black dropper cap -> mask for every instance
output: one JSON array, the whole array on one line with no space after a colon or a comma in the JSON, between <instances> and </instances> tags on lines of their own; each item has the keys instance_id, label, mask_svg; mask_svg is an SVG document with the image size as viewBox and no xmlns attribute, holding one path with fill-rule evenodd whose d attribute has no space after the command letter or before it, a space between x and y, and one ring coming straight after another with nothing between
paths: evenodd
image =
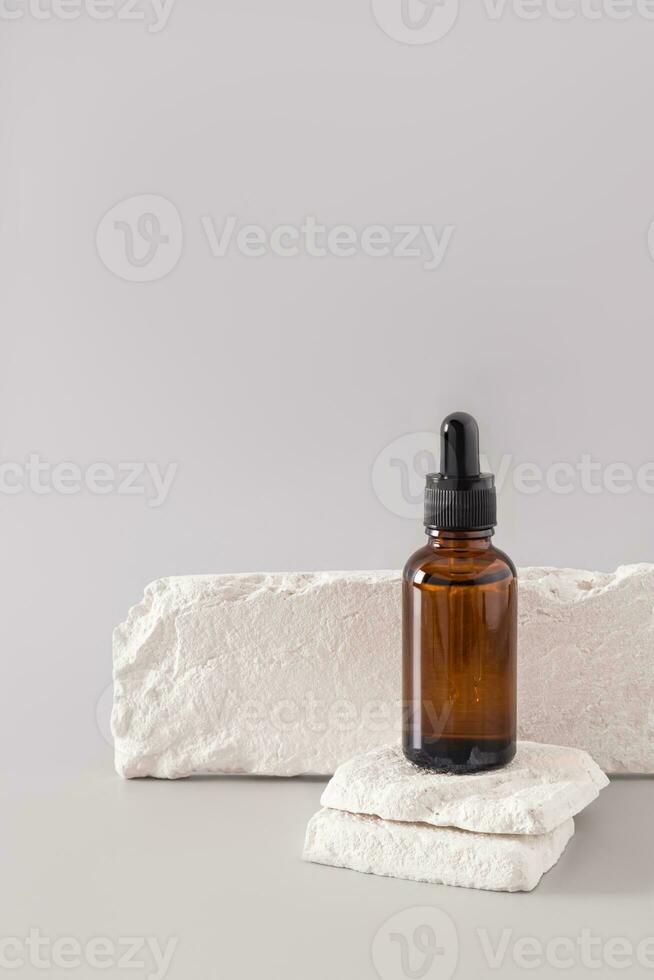
<instances>
[{"instance_id":1,"label":"black dropper cap","mask_svg":"<svg viewBox=\"0 0 654 980\"><path fill-rule=\"evenodd\" d=\"M439 473L428 474L425 495L425 526L432 529L473 531L493 528L496 524L496 493L494 476L489 473L481 473L479 459L479 432L477 423L472 416L464 412L456 412L446 417L441 426L441 469Z\"/></svg>"}]
</instances>

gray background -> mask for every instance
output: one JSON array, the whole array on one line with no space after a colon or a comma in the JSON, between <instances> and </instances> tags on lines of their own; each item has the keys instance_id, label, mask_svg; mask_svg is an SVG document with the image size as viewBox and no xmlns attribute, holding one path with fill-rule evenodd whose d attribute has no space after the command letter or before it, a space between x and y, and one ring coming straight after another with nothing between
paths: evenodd
<instances>
[{"instance_id":1,"label":"gray background","mask_svg":"<svg viewBox=\"0 0 654 980\"><path fill-rule=\"evenodd\" d=\"M272 976L367 976L362 950L342 954L328 923L371 936L384 917L406 905L439 902L465 925L468 910L488 909L527 932L560 915L550 930L613 929L616 896L644 911L645 868L625 870L642 843L651 782L617 783L597 809L599 851L576 839L578 865L530 898L499 898L356 878L297 865L301 828L319 799L319 784L212 781L183 786L121 785L113 776L105 726L111 631L150 580L169 574L255 570L398 567L421 542L420 522L393 514L395 468L386 472L387 497L373 490L372 465L385 447L407 434L434 431L445 413L461 407L479 416L486 455L547 466L590 454L597 462L639 465L653 458L650 412L654 265L646 237L654 214L652 102L654 24L641 20L489 20L480 3L466 5L450 35L431 45L405 46L382 33L366 3L349 0L179 0L164 31L151 35L142 22L0 20L2 343L0 403L0 460L21 462L32 452L51 462L178 462L178 475L165 505L151 509L141 495L1 494L3 820L26 835L14 852L5 932L36 926L66 934L149 930L183 938L176 977L220 976L222 951L233 976L250 976L250 961L217 941L252 911L248 943L264 929L254 952ZM653 496L642 493L519 493L509 484L501 492L498 542L519 563L610 569L621 563L651 560ZM325 224L453 224L455 232L441 268L426 272L418 259L211 256L199 218L209 213L219 227L228 214L269 227L314 215ZM183 254L170 276L151 283L127 282L108 271L94 247L97 225L111 205L139 194L160 194L176 205L184 225ZM199 823L208 849L197 866L173 856ZM601 872L614 833L634 848ZM412 448L404 463L419 488ZM281 954L283 920L291 937Z\"/></svg>"}]
</instances>

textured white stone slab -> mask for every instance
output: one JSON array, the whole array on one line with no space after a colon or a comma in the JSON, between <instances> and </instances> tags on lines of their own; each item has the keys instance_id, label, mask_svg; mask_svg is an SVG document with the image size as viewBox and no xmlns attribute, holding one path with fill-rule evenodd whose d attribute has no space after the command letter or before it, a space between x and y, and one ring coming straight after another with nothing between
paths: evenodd
<instances>
[{"instance_id":1,"label":"textured white stone slab","mask_svg":"<svg viewBox=\"0 0 654 980\"><path fill-rule=\"evenodd\" d=\"M406 761L399 745L395 744L374 749L341 765L323 792L321 805L358 814L376 815L387 820L425 823L442 827L454 827L480 833L533 835L548 833L567 821L594 800L609 780L587 753L581 750L519 741L515 759L506 768L468 775L446 775L426 772Z\"/></svg>"},{"instance_id":2,"label":"textured white stone slab","mask_svg":"<svg viewBox=\"0 0 654 980\"><path fill-rule=\"evenodd\" d=\"M360 815L324 808L311 818L307 830L303 858L308 861L368 873L434 883L498 891L531 891L550 868L557 862L574 832L574 823L571 818L555 830L545 835L523 836L471 833L467 831L429 826L425 824L391 822L372 816Z\"/></svg>"},{"instance_id":3,"label":"textured white stone slab","mask_svg":"<svg viewBox=\"0 0 654 980\"><path fill-rule=\"evenodd\" d=\"M338 572L307 574L263 574L173 578L154 582L114 636L114 730L117 768L122 775L176 777L205 772L248 772L287 776L310 772L331 774L340 763L371 748L397 740L400 732L400 574L395 572ZM519 732L523 739L585 748L606 772L654 772L654 564L621 567L613 574L530 568L520 572L519 627Z\"/></svg>"},{"instance_id":4,"label":"textured white stone slab","mask_svg":"<svg viewBox=\"0 0 654 980\"><path fill-rule=\"evenodd\" d=\"M579 747L587 750L605 772L653 773L654 766L654 563L620 566L615 573L589 572L549 568L525 568L520 571L519 600L519 735L524 739Z\"/></svg>"},{"instance_id":5,"label":"textured white stone slab","mask_svg":"<svg viewBox=\"0 0 654 980\"><path fill-rule=\"evenodd\" d=\"M400 611L397 573L389 572L325 572L312 574L256 574L171 578L148 586L143 602L131 610L128 620L114 632L114 705L112 719L118 772L127 777L154 776L173 778L198 773L244 772L288 776L308 772L331 774L339 763L353 754L397 737L400 712L398 641L400 633Z\"/></svg>"}]
</instances>

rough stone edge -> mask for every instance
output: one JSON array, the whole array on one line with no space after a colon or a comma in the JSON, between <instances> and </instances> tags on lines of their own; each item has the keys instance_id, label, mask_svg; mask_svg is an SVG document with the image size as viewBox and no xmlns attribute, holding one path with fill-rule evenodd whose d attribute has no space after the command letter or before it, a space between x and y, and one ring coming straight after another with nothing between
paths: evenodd
<instances>
[{"instance_id":1,"label":"rough stone edge","mask_svg":"<svg viewBox=\"0 0 654 980\"><path fill-rule=\"evenodd\" d=\"M486 888L482 885L473 885L454 880L454 875L441 878L424 877L417 874L405 878L382 869L381 864L374 868L361 862L342 863L345 859L327 851L320 841L321 831L340 822L350 823L360 837L365 835L373 824L384 824L388 831L394 826L402 827L401 823L380 820L376 817L323 808L313 815L308 824L302 856L303 861L385 877L396 877L426 883L504 892L533 891L543 877L561 858L575 831L574 820L570 818L544 837L550 838L541 859L537 862L527 843L538 839L534 837L521 838L514 835L477 835L470 832L451 828L440 828L419 824L407 824L406 826L420 827L436 834L450 834L474 837L495 837L500 840L509 841L513 838L521 844L516 856L522 863L518 873L514 870L501 887ZM521 880L526 882L524 887L517 883Z\"/></svg>"},{"instance_id":2,"label":"rough stone edge","mask_svg":"<svg viewBox=\"0 0 654 980\"><path fill-rule=\"evenodd\" d=\"M116 729L125 715L119 703L117 661L129 657L133 642L133 628L141 620L139 635L146 634L143 643L152 636L153 628L146 632L153 610L170 604L170 611L181 612L195 594L199 583L210 584L213 588L204 604L209 605L220 597L220 586L236 581L240 586L250 582L260 588L267 588L273 578L282 584L277 584L278 591L282 591L297 579L312 579L316 585L347 577L360 581L377 581L380 574L387 581L401 581L401 572L393 570L335 570L333 571L261 573L253 572L171 576L157 579L146 586L142 600L131 607L125 620L113 629L113 669L114 695L111 718L111 730L114 737L115 768L118 774L126 778L151 775L160 778L176 778L202 772L168 774L155 772L156 766L149 765L141 752L135 752L133 762L130 753L118 750ZM648 574L654 572L654 563L642 562L618 566L613 573L554 566L524 566L518 569L518 578L523 584L528 582L538 590L539 585L547 589L548 599L556 598L564 605L595 600L608 591L618 588L626 580L637 574ZM575 579L576 587L573 593L552 591L551 584L553 579L559 581ZM654 768L635 770L615 767L608 770L611 774L652 774ZM137 663L143 644L138 642L134 650L132 662ZM244 589L240 596L233 597L244 599L253 593Z\"/></svg>"},{"instance_id":3,"label":"rough stone edge","mask_svg":"<svg viewBox=\"0 0 654 980\"><path fill-rule=\"evenodd\" d=\"M553 832L561 822L554 817L552 804L547 804L540 814L535 814L528 805L521 808L521 801L514 798L523 829L495 829L477 822L477 815L472 822L429 819L427 811L419 818L412 819L435 827L459 829L474 833L524 835L541 835ZM588 783L572 780L566 781L566 785L576 788L576 796L570 804L569 818L574 817L598 798L601 790L610 784L610 780L586 750L565 746L552 746L577 753L589 777ZM348 768L353 760L348 760L338 768L322 793L320 800L321 806L346 812L352 812L348 804L350 800L347 789ZM357 808L357 813L376 817L386 821L403 820L386 809L381 801L374 809L361 810ZM553 789L561 783L551 783ZM362 805L358 800L357 807Z\"/></svg>"},{"instance_id":4,"label":"rough stone edge","mask_svg":"<svg viewBox=\"0 0 654 980\"><path fill-rule=\"evenodd\" d=\"M138 746L130 749L129 738L119 730L124 726L128 731L130 707L122 699L121 673L129 666L146 669L154 663L144 652L165 615L173 620L190 607L206 608L226 599L233 601L247 601L258 592L267 592L272 588L279 593L290 592L297 594L337 582L348 581L362 583L399 582L401 572L385 569L364 570L338 570L286 572L250 572L171 576L156 579L146 586L141 601L130 607L126 619L114 628L112 637L113 695L111 730L114 740L114 764L116 773L126 779L150 777L168 779L186 778L193 775L215 774L215 770L205 770L197 766L172 771L158 765L153 758L144 755ZM223 774L250 775L252 771L230 771Z\"/></svg>"}]
</instances>

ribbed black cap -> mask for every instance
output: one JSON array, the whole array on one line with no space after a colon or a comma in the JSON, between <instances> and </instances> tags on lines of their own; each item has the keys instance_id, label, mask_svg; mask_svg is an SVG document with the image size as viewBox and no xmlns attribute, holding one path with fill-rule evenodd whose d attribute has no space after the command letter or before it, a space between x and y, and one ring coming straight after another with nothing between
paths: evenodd
<instances>
[{"instance_id":1,"label":"ribbed black cap","mask_svg":"<svg viewBox=\"0 0 654 980\"><path fill-rule=\"evenodd\" d=\"M442 530L480 530L494 527L497 523L495 479L491 473L480 473L479 454L479 431L475 419L467 413L459 412L446 416L441 427L441 472L427 475L425 495L425 527Z\"/></svg>"}]
</instances>

